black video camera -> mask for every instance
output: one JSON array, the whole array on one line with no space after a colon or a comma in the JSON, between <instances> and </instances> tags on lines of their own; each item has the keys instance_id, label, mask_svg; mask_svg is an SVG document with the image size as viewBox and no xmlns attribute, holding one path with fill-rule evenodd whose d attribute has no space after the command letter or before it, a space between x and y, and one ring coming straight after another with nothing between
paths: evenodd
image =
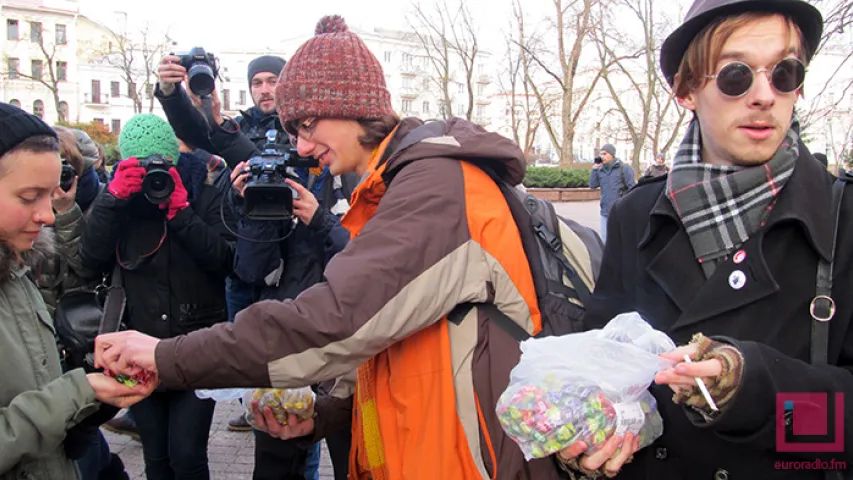
<instances>
[{"instance_id":1,"label":"black video camera","mask_svg":"<svg viewBox=\"0 0 853 480\"><path fill-rule=\"evenodd\" d=\"M276 143L277 130L269 130L266 136L268 141L261 154L249 160L247 168L250 174L249 179L243 193L244 201L243 205L247 218L257 220L286 220L292 218L293 208L293 199L298 197L297 192L284 182L287 177L298 181L299 177L293 168L311 168L319 166L319 162L313 157L301 157L294 148Z\"/></svg>"},{"instance_id":2,"label":"black video camera","mask_svg":"<svg viewBox=\"0 0 853 480\"><path fill-rule=\"evenodd\" d=\"M74 179L77 175L76 169L66 160L62 159L61 173L59 186L63 191L67 192L71 187L73 185Z\"/></svg>"},{"instance_id":3,"label":"black video camera","mask_svg":"<svg viewBox=\"0 0 853 480\"><path fill-rule=\"evenodd\" d=\"M594 164L602 164L603 162L601 157L600 156L596 156L593 161L594 161Z\"/></svg>"},{"instance_id":4,"label":"black video camera","mask_svg":"<svg viewBox=\"0 0 853 480\"><path fill-rule=\"evenodd\" d=\"M201 47L195 47L188 52L180 54L172 54L180 57L180 64L187 70L189 87L192 92L199 96L211 95L215 87L215 79L218 75L219 66L216 58L212 53L208 53Z\"/></svg>"},{"instance_id":5,"label":"black video camera","mask_svg":"<svg viewBox=\"0 0 853 480\"><path fill-rule=\"evenodd\" d=\"M168 170L174 165L171 161L159 154L155 154L140 160L139 165L145 169L146 173L143 178L142 191L148 201L154 204L159 205L168 201L175 188L175 183Z\"/></svg>"}]
</instances>

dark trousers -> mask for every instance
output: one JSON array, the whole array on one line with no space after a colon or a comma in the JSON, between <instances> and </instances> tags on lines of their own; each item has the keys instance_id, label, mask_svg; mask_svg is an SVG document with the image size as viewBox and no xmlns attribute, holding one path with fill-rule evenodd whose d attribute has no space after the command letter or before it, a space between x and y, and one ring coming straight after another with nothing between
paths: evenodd
<instances>
[{"instance_id":1,"label":"dark trousers","mask_svg":"<svg viewBox=\"0 0 853 480\"><path fill-rule=\"evenodd\" d=\"M91 440L92 442L86 455L80 458L76 462L80 471L82 480L97 480L100 474L109 464L111 460L110 449L108 444L102 433L98 430L96 435Z\"/></svg>"},{"instance_id":2,"label":"dark trousers","mask_svg":"<svg viewBox=\"0 0 853 480\"><path fill-rule=\"evenodd\" d=\"M255 459L253 480L305 480L304 472L307 454L307 450L301 447L299 442L292 440L280 440L258 430L253 430L255 438Z\"/></svg>"},{"instance_id":3,"label":"dark trousers","mask_svg":"<svg viewBox=\"0 0 853 480\"><path fill-rule=\"evenodd\" d=\"M142 442L146 476L150 480L208 480L210 476L208 466L207 446L215 405L215 401L198 399L192 391L170 392L154 392L149 398L131 407Z\"/></svg>"},{"instance_id":4,"label":"dark trousers","mask_svg":"<svg viewBox=\"0 0 853 480\"><path fill-rule=\"evenodd\" d=\"M229 321L233 323L237 313L246 308L255 302L257 296L255 287L251 284L244 282L238 278L229 276L226 280L226 290L225 294Z\"/></svg>"},{"instance_id":5,"label":"dark trousers","mask_svg":"<svg viewBox=\"0 0 853 480\"><path fill-rule=\"evenodd\" d=\"M352 433L350 428L346 428L335 431L325 437L331 459L335 480L347 480L350 451L352 443Z\"/></svg>"}]
</instances>

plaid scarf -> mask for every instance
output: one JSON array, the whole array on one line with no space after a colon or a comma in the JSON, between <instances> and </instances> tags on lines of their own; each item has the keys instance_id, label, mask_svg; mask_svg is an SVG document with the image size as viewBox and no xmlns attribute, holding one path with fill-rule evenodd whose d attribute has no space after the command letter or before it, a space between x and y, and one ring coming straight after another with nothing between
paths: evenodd
<instances>
[{"instance_id":1,"label":"plaid scarf","mask_svg":"<svg viewBox=\"0 0 853 480\"><path fill-rule=\"evenodd\" d=\"M799 152L799 122L795 113L790 127L778 150L768 162L752 167L715 165L703 163L701 157L701 131L698 120L694 119L691 123L674 160L674 165L667 181L666 194L686 229L696 258L701 265L707 279L711 276L718 262L738 248L762 226L776 198L792 175Z\"/></svg>"}]
</instances>

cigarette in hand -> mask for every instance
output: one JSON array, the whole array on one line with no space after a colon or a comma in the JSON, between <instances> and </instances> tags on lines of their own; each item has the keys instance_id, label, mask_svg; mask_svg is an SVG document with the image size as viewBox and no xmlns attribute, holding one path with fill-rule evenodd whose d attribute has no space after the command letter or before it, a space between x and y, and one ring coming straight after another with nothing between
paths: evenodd
<instances>
[{"instance_id":1,"label":"cigarette in hand","mask_svg":"<svg viewBox=\"0 0 853 480\"><path fill-rule=\"evenodd\" d=\"M694 377L696 383L706 401L712 410L716 412L718 408L715 403L702 379L699 377ZM684 358L685 363L692 364L692 361L687 353L686 355L685 353Z\"/></svg>"}]
</instances>

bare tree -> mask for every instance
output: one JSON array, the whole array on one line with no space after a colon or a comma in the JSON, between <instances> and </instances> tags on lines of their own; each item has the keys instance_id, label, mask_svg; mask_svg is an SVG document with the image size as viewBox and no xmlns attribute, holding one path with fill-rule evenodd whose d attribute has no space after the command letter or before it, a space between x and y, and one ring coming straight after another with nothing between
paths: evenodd
<instances>
[{"instance_id":1,"label":"bare tree","mask_svg":"<svg viewBox=\"0 0 853 480\"><path fill-rule=\"evenodd\" d=\"M798 109L803 131L807 131L811 127L818 127L834 116L835 112L853 97L853 36L849 33L853 25L853 3L848 0L814 0L815 6L820 9L824 17L824 31L816 52L816 57L830 59L830 71L816 91L805 91L809 101L807 107Z\"/></svg>"},{"instance_id":2,"label":"bare tree","mask_svg":"<svg viewBox=\"0 0 853 480\"><path fill-rule=\"evenodd\" d=\"M173 43L167 34L158 34L152 31L150 25L146 23L138 32L130 33L126 31L120 32L110 29L105 39L94 51L95 58L105 64L116 68L121 71L122 78L128 85L128 94L134 105L134 113L143 113L144 109L143 98L147 99L148 103L147 108L149 113L154 111L154 98L152 94L156 80L155 72L161 58L168 52Z\"/></svg>"},{"instance_id":3,"label":"bare tree","mask_svg":"<svg viewBox=\"0 0 853 480\"><path fill-rule=\"evenodd\" d=\"M670 147L676 140L686 112L677 106L677 102L660 73L657 61L662 32L670 28L661 28L662 21L655 11L652 0L615 0L607 4L601 3L596 10L595 28L592 35L596 46L602 71L602 78L609 94L605 101L612 105L621 117L628 140L633 145L632 156L634 170L640 172L640 159L646 143L650 140L653 152L659 152ZM616 15L621 19L623 28L615 29L610 25ZM627 15L617 15L623 11Z\"/></svg>"},{"instance_id":4,"label":"bare tree","mask_svg":"<svg viewBox=\"0 0 853 480\"><path fill-rule=\"evenodd\" d=\"M601 72L580 68L581 54L591 28L591 15L593 7L600 0L552 0L555 14L547 23L551 36L550 41L542 32L527 33L525 26L525 16L520 0L514 0L513 7L517 30L516 44L522 49L522 64L525 69L525 78L539 106L543 125L560 157L561 166L568 167L574 161L573 146L577 123L594 90L596 84L601 77ZM559 115L555 117L550 110L551 100L553 94L558 94ZM581 88L575 84L579 77L590 75L594 77ZM558 68L552 68L551 64L556 64Z\"/></svg>"},{"instance_id":5,"label":"bare tree","mask_svg":"<svg viewBox=\"0 0 853 480\"><path fill-rule=\"evenodd\" d=\"M498 79L502 97L506 99L506 108L509 113L510 127L513 139L523 150L529 162L532 156L536 133L541 123L541 117L535 99L530 91L530 86L523 72L522 63L524 59L521 49L513 42L512 38L508 38L506 48L507 69Z\"/></svg>"},{"instance_id":6,"label":"bare tree","mask_svg":"<svg viewBox=\"0 0 853 480\"><path fill-rule=\"evenodd\" d=\"M428 66L431 70L433 81L438 87L441 100L444 106L443 115L447 118L454 115L453 105L456 98L451 88L455 84L463 84L467 107L464 112L455 112L456 115L463 115L469 121L474 118L475 90L475 74L478 60L481 53L476 25L469 10L462 2L452 5L446 0L436 0L429 11L424 9L419 2L412 3L411 10L408 21L418 41L425 51ZM456 65L461 66L461 71L457 71Z\"/></svg>"},{"instance_id":7,"label":"bare tree","mask_svg":"<svg viewBox=\"0 0 853 480\"><path fill-rule=\"evenodd\" d=\"M45 32L40 21L27 19L31 29L30 38L38 47L40 58L32 60L32 68L29 74L23 72L20 68L15 72L5 72L7 76L15 75L41 83L51 94L59 122L67 122L66 113L62 108L59 89L61 82L67 80L67 71L63 70L67 64L58 60L58 48L65 43L65 39L55 38L51 41L45 40ZM9 65L9 57L4 54L4 62Z\"/></svg>"}]
</instances>

